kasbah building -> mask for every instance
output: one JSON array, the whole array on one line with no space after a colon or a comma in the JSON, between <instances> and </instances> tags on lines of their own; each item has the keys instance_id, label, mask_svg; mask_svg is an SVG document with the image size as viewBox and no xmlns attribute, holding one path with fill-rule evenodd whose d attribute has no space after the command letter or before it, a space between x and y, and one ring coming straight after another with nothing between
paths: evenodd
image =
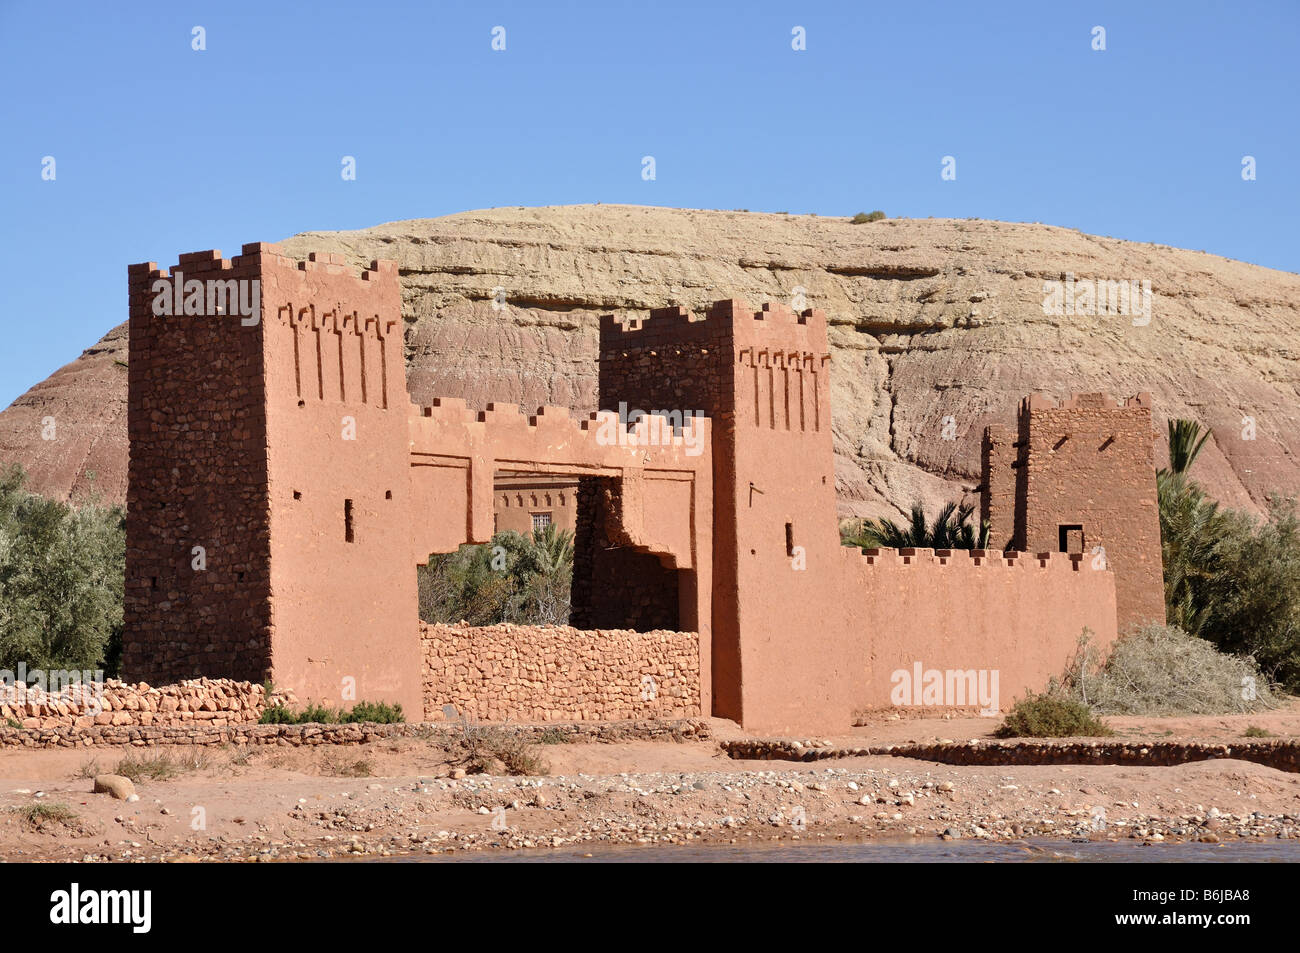
<instances>
[{"instance_id":1,"label":"kasbah building","mask_svg":"<svg viewBox=\"0 0 1300 953\"><path fill-rule=\"evenodd\" d=\"M665 307L639 322L600 322L599 411L582 421L560 408L468 407L453 398L413 406L404 375L399 276L393 262L377 261L359 275L337 255L298 262L259 242L228 261L215 250L184 255L170 272L150 263L130 266L129 469L124 677L159 685L198 675L274 683L304 700L336 705L346 684L357 700L399 702L411 720L455 717L518 722L719 716L762 732L847 729L857 712L897 704L898 673L955 672L957 690L993 674L1004 702L1061 674L1084 629L1103 652L1130 624L1165 620L1150 398L1085 394L1061 403L1031 395L1014 420L985 431L981 517L992 529L992 550L862 550L841 545L836 517L826 316L721 299L702 317ZM504 529L528 532L550 523L575 532L571 627L425 625L418 618L415 566ZM204 307L201 314L158 313L160 296L176 301L214 287L255 289L253 312ZM619 406L683 412L626 423ZM984 702L968 696L941 702L976 707ZM203 547L205 569L194 570L194 548Z\"/></svg>"}]
</instances>

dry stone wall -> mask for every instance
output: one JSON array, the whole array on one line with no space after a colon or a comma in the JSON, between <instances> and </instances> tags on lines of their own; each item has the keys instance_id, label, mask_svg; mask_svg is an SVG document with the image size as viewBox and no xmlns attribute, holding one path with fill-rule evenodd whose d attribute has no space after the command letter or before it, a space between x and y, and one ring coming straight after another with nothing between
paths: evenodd
<instances>
[{"instance_id":1,"label":"dry stone wall","mask_svg":"<svg viewBox=\"0 0 1300 953\"><path fill-rule=\"evenodd\" d=\"M568 627L499 625L486 627L422 625L424 696L424 716L427 721L445 720L444 706L454 706L456 715L489 722L520 721L544 722L696 717L701 715L699 641L697 633L668 631L584 630Z\"/></svg>"},{"instance_id":2,"label":"dry stone wall","mask_svg":"<svg viewBox=\"0 0 1300 953\"><path fill-rule=\"evenodd\" d=\"M445 746L455 745L462 737L460 725L434 726L402 723L288 724L244 724L218 725L210 721L198 721L179 726L101 725L19 729L0 725L0 747L20 747L34 749L77 747L257 746L308 747L323 745L360 745L400 738L413 738ZM608 722L551 723L547 725L514 725L508 731L530 743L548 742L558 733L566 743L616 743L630 741L708 741L712 736L709 723L702 718Z\"/></svg>"},{"instance_id":3,"label":"dry stone wall","mask_svg":"<svg viewBox=\"0 0 1300 953\"><path fill-rule=\"evenodd\" d=\"M202 677L156 688L144 683L129 684L110 679L102 683L84 683L53 692L17 687L7 688L0 700L0 720L11 728L35 729L90 728L98 726L147 726L168 727L237 725L257 722L268 704L293 704L293 696L285 693L268 694L260 684Z\"/></svg>"}]
</instances>

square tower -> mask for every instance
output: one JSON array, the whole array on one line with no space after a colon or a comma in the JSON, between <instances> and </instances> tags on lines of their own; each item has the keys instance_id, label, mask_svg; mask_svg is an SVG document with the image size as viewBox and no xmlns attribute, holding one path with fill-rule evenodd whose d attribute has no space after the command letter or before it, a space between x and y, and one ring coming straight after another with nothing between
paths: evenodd
<instances>
[{"instance_id":1,"label":"square tower","mask_svg":"<svg viewBox=\"0 0 1300 953\"><path fill-rule=\"evenodd\" d=\"M804 639L823 625L826 600L834 597L838 550L829 387L829 361L825 314L811 310L797 316L779 304L767 304L757 313L739 299L716 302L701 321L679 308L654 310L644 323L617 324L612 318L602 319L599 398L602 410L701 411L713 420L714 551L712 603L714 714L746 723L746 715L759 711L764 722L797 721L802 698L820 691L817 669L798 662L811 648Z\"/></svg>"},{"instance_id":2,"label":"square tower","mask_svg":"<svg viewBox=\"0 0 1300 953\"><path fill-rule=\"evenodd\" d=\"M358 277L338 256L314 256L301 264L281 256L272 245L256 243L228 262L216 250L185 255L169 274L152 263L130 266L129 466L124 672L155 684L201 675L290 684L302 700L347 707L356 700L400 702L409 714L421 711L415 576L410 549L409 441L398 278L394 264L378 261Z\"/></svg>"},{"instance_id":3,"label":"square tower","mask_svg":"<svg viewBox=\"0 0 1300 953\"><path fill-rule=\"evenodd\" d=\"M1165 621L1164 585L1150 394L1142 393L1121 402L1102 394L1077 394L1060 404L1043 395L1032 395L1021 401L1015 431L1002 426L987 427L984 438L982 516L991 526L991 545L1026 552L1077 552L1115 572L1119 632L1135 624Z\"/></svg>"}]
</instances>

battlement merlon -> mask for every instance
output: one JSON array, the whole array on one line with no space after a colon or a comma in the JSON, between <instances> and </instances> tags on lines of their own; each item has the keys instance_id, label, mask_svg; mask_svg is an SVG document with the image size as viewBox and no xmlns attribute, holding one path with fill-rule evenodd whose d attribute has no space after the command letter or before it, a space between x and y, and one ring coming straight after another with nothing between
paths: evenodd
<instances>
[{"instance_id":1,"label":"battlement merlon","mask_svg":"<svg viewBox=\"0 0 1300 953\"><path fill-rule=\"evenodd\" d=\"M698 318L682 307L652 309L648 318L619 321L612 315L602 315L600 321L600 349L602 356L616 352L682 346L727 347L735 351L746 347L773 348L779 351L806 351L821 357L828 354L825 313L819 309L807 309L798 315L780 303L766 303L757 312L741 299L724 299L713 303L704 316Z\"/></svg>"},{"instance_id":2,"label":"battlement merlon","mask_svg":"<svg viewBox=\"0 0 1300 953\"><path fill-rule=\"evenodd\" d=\"M1118 410L1143 408L1150 410L1154 404L1150 392L1141 392L1127 399L1117 400L1108 394L1093 392L1075 392L1068 399L1058 401L1047 395L1039 393L1032 394L1021 400L1020 413L1033 413L1039 411L1064 410Z\"/></svg>"},{"instance_id":3,"label":"battlement merlon","mask_svg":"<svg viewBox=\"0 0 1300 953\"><path fill-rule=\"evenodd\" d=\"M321 317L309 318L314 328L384 337L400 324L400 286L396 262L377 259L359 273L339 254L311 253L305 262L283 255L275 244L258 242L242 245L242 254L226 260L216 249L182 254L171 269L161 269L155 261L128 265L131 319L170 315L217 319L237 314L245 325L261 323L277 317L298 319L313 306ZM254 322L249 311L255 301L260 312ZM257 286L239 284L256 280Z\"/></svg>"},{"instance_id":4,"label":"battlement merlon","mask_svg":"<svg viewBox=\"0 0 1300 953\"><path fill-rule=\"evenodd\" d=\"M592 412L583 419L573 418L566 407L539 406L534 414L524 413L518 405L491 401L484 410L471 409L462 399L435 398L431 405L409 405L413 448L418 448L423 441L415 436L427 433L478 433L485 437L499 437L514 434L545 437L548 448L561 447L572 441L593 442L601 446L666 448L665 458L670 459L682 452L690 456L706 453L711 445L711 422L707 416L669 412L639 412L635 420L624 419L610 411ZM426 432L426 426L438 429Z\"/></svg>"}]
</instances>

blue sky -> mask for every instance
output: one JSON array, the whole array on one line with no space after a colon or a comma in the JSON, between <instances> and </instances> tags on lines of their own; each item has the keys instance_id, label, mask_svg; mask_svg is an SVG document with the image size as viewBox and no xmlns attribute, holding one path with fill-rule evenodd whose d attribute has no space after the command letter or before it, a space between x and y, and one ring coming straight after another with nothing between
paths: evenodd
<instances>
[{"instance_id":1,"label":"blue sky","mask_svg":"<svg viewBox=\"0 0 1300 953\"><path fill-rule=\"evenodd\" d=\"M59 3L0 2L0 260L0 301L8 346L0 350L0 407L126 319L126 265L148 259L171 265L179 252L283 238L308 229L345 229L485 207L603 202L845 215L878 207L892 216L970 217L1051 223L1099 234L1197 249L1290 271L1300 271L1300 136L1295 99L1300 77L1300 3L1115 3L553 3ZM357 158L355 182L339 175L345 154ZM939 177L944 155L956 157L956 180ZM656 180L641 179L644 155L656 157ZM1245 155L1256 158L1257 180L1242 181ZM1106 28L1106 51L1091 49L1095 25ZM206 30L206 50L191 49L195 25ZM491 49L495 26L505 26L505 51ZM806 30L806 50L791 49L795 26ZM55 180L41 178L45 156L55 157Z\"/></svg>"}]
</instances>

